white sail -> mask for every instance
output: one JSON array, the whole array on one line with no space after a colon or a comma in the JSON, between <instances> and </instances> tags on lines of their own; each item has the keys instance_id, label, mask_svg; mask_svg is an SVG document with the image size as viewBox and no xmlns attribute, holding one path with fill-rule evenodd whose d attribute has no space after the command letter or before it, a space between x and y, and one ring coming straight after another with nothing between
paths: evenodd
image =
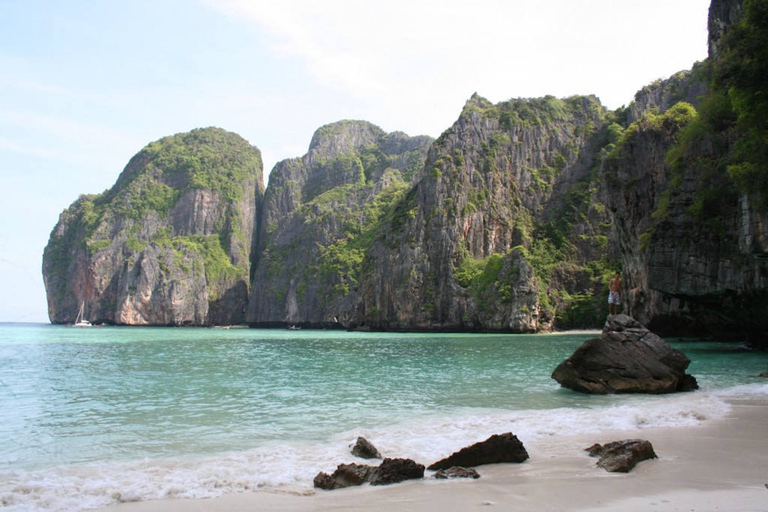
<instances>
[{"instance_id":1,"label":"white sail","mask_svg":"<svg viewBox=\"0 0 768 512\"><path fill-rule=\"evenodd\" d=\"M75 327L91 327L92 325L88 320L84 319L84 302L82 302L79 312L73 325Z\"/></svg>"}]
</instances>

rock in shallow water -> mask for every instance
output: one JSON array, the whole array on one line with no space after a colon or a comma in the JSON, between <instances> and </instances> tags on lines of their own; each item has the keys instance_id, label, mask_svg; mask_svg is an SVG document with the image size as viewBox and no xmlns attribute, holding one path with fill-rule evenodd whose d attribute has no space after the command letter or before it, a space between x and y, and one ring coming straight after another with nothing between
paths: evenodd
<instances>
[{"instance_id":1,"label":"rock in shallow water","mask_svg":"<svg viewBox=\"0 0 768 512\"><path fill-rule=\"evenodd\" d=\"M363 437L358 437L355 446L352 448L351 453L356 456L361 458L368 459L382 459L382 456L378 450L368 440Z\"/></svg>"},{"instance_id":2,"label":"rock in shallow water","mask_svg":"<svg viewBox=\"0 0 768 512\"><path fill-rule=\"evenodd\" d=\"M410 459L384 459L382 463L375 469L371 477L370 485L387 485L400 482L411 479L419 479L424 477L425 466Z\"/></svg>"},{"instance_id":3,"label":"rock in shallow water","mask_svg":"<svg viewBox=\"0 0 768 512\"><path fill-rule=\"evenodd\" d=\"M579 392L599 394L620 393L643 393L658 394L692 390L698 388L695 378L685 373L690 361L682 352L673 348L658 336L627 315L609 316L601 336L584 342L571 356L557 367L551 376L563 386Z\"/></svg>"},{"instance_id":4,"label":"rock in shallow water","mask_svg":"<svg viewBox=\"0 0 768 512\"><path fill-rule=\"evenodd\" d=\"M376 468L366 465L353 464L340 464L333 474L329 475L321 471L314 479L314 487L327 490L339 489L351 486L358 486L370 480L372 473Z\"/></svg>"},{"instance_id":5,"label":"rock in shallow water","mask_svg":"<svg viewBox=\"0 0 768 512\"><path fill-rule=\"evenodd\" d=\"M423 465L409 459L384 459L378 467L355 464L340 464L331 476L321 471L314 479L314 487L322 489L329 490L361 485L368 482L372 485L387 485L401 482L406 480L423 478L425 469Z\"/></svg>"}]
</instances>

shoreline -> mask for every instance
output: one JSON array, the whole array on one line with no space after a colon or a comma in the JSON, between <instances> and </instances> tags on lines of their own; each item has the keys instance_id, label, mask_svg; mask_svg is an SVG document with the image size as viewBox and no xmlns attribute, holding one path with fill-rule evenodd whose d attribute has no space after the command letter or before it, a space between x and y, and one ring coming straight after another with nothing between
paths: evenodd
<instances>
[{"instance_id":1,"label":"shoreline","mask_svg":"<svg viewBox=\"0 0 768 512\"><path fill-rule=\"evenodd\" d=\"M531 458L523 464L501 464L477 467L481 479L440 481L429 478L383 487L366 486L330 491L281 488L206 499L174 499L115 504L98 510L102 512L178 512L182 511L231 512L242 510L296 511L366 510L373 512L391 512L409 510L429 512L460 511L482 508L493 510L540 511L575 510L593 512L655 510L659 511L692 510L697 512L719 510L768 511L768 437L764 434L768 421L768 397L726 398L732 408L725 418L708 420L699 426L612 431L584 435L556 436L528 441L522 439ZM642 462L629 474L609 473L595 466L596 459L589 457L583 450L592 444L632 438L648 439L652 444L659 459Z\"/></svg>"},{"instance_id":2,"label":"shoreline","mask_svg":"<svg viewBox=\"0 0 768 512\"><path fill-rule=\"evenodd\" d=\"M94 323L90 327L129 328L144 328L153 329L160 328L179 329L214 329L218 330L247 329L258 331L281 330L298 331L332 331L352 333L369 333L380 334L384 333L401 334L480 334L503 335L536 335L581 334L590 335L595 334L599 335L602 331L602 327L571 329L529 332L517 332L509 330L488 330L444 329L440 328L432 329L387 329L353 328L335 325L308 325L304 323L277 322L262 324L234 324L228 325L210 324L181 325L159 324L132 324ZM15 327L72 327L72 323L39 322L7 321L0 321L0 326ZM293 330L291 326L299 327Z\"/></svg>"}]
</instances>

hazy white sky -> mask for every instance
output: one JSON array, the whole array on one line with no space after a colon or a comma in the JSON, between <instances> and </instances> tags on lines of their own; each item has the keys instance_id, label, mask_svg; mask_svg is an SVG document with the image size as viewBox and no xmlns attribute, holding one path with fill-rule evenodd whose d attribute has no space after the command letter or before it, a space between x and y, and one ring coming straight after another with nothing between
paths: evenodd
<instances>
[{"instance_id":1,"label":"hazy white sky","mask_svg":"<svg viewBox=\"0 0 768 512\"><path fill-rule=\"evenodd\" d=\"M0 249L0 321L47 321L47 308L41 273L42 251L61 211L83 193L99 193L112 185L132 155L154 139L199 127L216 126L238 133L263 151L266 177L277 160L304 155L315 128L342 119L366 119L388 131L437 136L456 120L466 100L475 92L495 102L515 97L597 95L609 109L630 103L636 90L656 79L666 77L706 57L706 28L709 0L394 0L384 1L343 0L0 0Z\"/></svg>"}]
</instances>

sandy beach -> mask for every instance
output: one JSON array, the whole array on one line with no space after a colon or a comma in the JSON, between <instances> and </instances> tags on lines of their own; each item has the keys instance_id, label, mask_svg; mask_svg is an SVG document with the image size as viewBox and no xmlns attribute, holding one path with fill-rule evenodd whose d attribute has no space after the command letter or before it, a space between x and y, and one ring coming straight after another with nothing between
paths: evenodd
<instances>
[{"instance_id":1,"label":"sandy beach","mask_svg":"<svg viewBox=\"0 0 768 512\"><path fill-rule=\"evenodd\" d=\"M726 418L704 421L699 427L608 432L593 436L562 436L525 443L531 459L522 464L507 464L478 467L481 479L440 481L429 478L386 487L366 486L335 491L293 490L289 489L230 495L215 499L195 500L168 500L118 504L101 510L105 512L172 512L187 511L230 512L246 510L289 511L314 511L359 510L389 512L409 510L426 512L476 510L555 511L577 510L582 511L768 511L768 399L731 399L732 410ZM601 443L639 437L651 441L659 458L641 463L629 474L609 473L595 466L596 459L591 458L582 450L595 442Z\"/></svg>"}]
</instances>

